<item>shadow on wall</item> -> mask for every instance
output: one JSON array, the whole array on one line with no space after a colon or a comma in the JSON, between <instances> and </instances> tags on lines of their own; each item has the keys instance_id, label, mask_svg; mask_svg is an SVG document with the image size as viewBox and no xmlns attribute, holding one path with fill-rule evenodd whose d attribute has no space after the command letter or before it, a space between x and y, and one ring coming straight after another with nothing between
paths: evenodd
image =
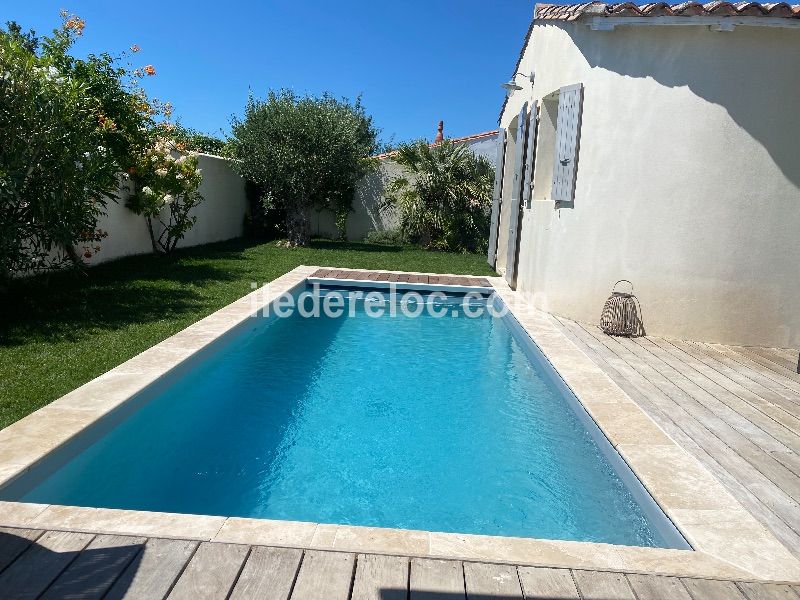
<instances>
[{"instance_id":1,"label":"shadow on wall","mask_svg":"<svg viewBox=\"0 0 800 600\"><path fill-rule=\"evenodd\" d=\"M113 536L99 536L93 539L94 535L69 532L46 532L39 536L26 537L26 532L15 535L8 530L0 533L0 594L4 598L35 598L46 592L47 598L101 598L121 598L125 596L139 568L143 555L144 539Z\"/></svg>"},{"instance_id":2,"label":"shadow on wall","mask_svg":"<svg viewBox=\"0 0 800 600\"><path fill-rule=\"evenodd\" d=\"M739 27L731 32L712 32L702 26L672 27L623 27L607 32L590 31L585 25L576 25L568 32L590 66L605 69L627 77L650 78L667 87L688 87L695 95L724 108L736 123L762 145L788 180L800 189L800 153L798 149L797 107L800 103L800 87L797 83L796 70L800 64L800 47L797 30L765 27ZM681 115L663 114L664 119L680 119ZM608 39L612 35L613 44L606 43Z\"/></svg>"}]
</instances>

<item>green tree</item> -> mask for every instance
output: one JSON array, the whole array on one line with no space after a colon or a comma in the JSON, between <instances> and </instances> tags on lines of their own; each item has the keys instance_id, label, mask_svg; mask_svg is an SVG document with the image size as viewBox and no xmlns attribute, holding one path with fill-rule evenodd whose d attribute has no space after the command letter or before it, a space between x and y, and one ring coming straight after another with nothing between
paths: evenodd
<instances>
[{"instance_id":1,"label":"green tree","mask_svg":"<svg viewBox=\"0 0 800 600\"><path fill-rule=\"evenodd\" d=\"M243 177L252 181L262 189L265 208L276 206L284 208L286 213L287 246L306 246L310 240L311 211L314 206L330 208L337 214L346 214L351 208L356 182L375 167L375 161L369 158L378 148L377 131L359 99L353 102L326 94L319 97L299 96L288 89L270 93L265 101L249 98L243 119L233 118L230 152L234 160L233 165Z\"/></svg>"},{"instance_id":2,"label":"green tree","mask_svg":"<svg viewBox=\"0 0 800 600\"><path fill-rule=\"evenodd\" d=\"M226 142L220 138L202 133L192 128L184 126L180 122L176 122L172 131L171 136L180 151L193 151L216 155L218 156L224 154Z\"/></svg>"},{"instance_id":3,"label":"green tree","mask_svg":"<svg viewBox=\"0 0 800 600\"><path fill-rule=\"evenodd\" d=\"M76 16L62 13L63 23L51 36L39 39L31 32L24 34L18 25L9 22L7 31L0 30L0 129L3 133L3 142L0 146L0 280L82 262L76 247L83 247L82 253L87 257L99 249L99 242L106 234L97 228L97 220L104 212L108 197L114 199L119 183L119 173L130 165L132 149L147 139L142 135L152 123L153 108L136 86L136 80L109 55L91 56L84 60L74 59L69 52L76 38L82 34L84 22Z\"/></svg>"},{"instance_id":4,"label":"green tree","mask_svg":"<svg viewBox=\"0 0 800 600\"><path fill-rule=\"evenodd\" d=\"M474 154L468 147L445 140L432 146L422 141L401 145L392 159L407 169L407 175L394 178L387 185L387 204L395 207L399 215L401 232L407 239L433 249L468 252L484 252L488 245L489 221L494 170L489 161Z\"/></svg>"}]
</instances>

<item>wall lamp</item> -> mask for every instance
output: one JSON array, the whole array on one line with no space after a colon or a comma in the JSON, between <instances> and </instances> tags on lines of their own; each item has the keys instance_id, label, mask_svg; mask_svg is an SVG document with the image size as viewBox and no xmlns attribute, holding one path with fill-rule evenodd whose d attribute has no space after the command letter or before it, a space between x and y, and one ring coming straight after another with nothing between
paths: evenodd
<instances>
[{"instance_id":1,"label":"wall lamp","mask_svg":"<svg viewBox=\"0 0 800 600\"><path fill-rule=\"evenodd\" d=\"M508 95L510 95L515 91L521 90L524 88L515 82L515 78L520 75L527 77L531 84L533 84L535 77L534 73L532 70L531 73L527 75L519 72L515 73L509 81L501 84L501 87L506 90Z\"/></svg>"}]
</instances>

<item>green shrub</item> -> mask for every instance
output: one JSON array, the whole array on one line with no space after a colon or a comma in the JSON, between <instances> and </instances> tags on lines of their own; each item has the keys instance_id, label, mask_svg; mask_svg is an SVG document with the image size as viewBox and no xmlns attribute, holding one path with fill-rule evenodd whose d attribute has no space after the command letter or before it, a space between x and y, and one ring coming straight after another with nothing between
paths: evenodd
<instances>
[{"instance_id":1,"label":"green shrub","mask_svg":"<svg viewBox=\"0 0 800 600\"><path fill-rule=\"evenodd\" d=\"M87 258L100 249L100 242L107 234L97 228L97 220L104 212L108 198L116 200L120 173L130 169L135 151L147 142L147 132L153 125L153 116L163 108L148 101L138 84L140 78L155 72L152 66L130 71L108 54L91 55L84 59L76 59L69 53L77 38L82 35L85 23L75 16L62 11L62 25L48 37L38 38L32 32L24 33L16 23L9 23L6 30L0 30L0 129L3 139L0 149L0 283L17 275L82 264L81 255Z\"/></svg>"},{"instance_id":2,"label":"green shrub","mask_svg":"<svg viewBox=\"0 0 800 600\"><path fill-rule=\"evenodd\" d=\"M365 242L373 244L402 246L408 242L399 228L398 228L379 231L372 231L368 232L365 238Z\"/></svg>"},{"instance_id":3,"label":"green shrub","mask_svg":"<svg viewBox=\"0 0 800 600\"><path fill-rule=\"evenodd\" d=\"M320 97L300 96L291 91L270 92L265 101L250 98L243 119L233 118L229 152L237 160L232 163L242 176L260 186L263 192L262 201L267 211L276 208L285 209L287 242L291 246L306 246L310 240L312 207L327 208L340 215L351 208L356 182L375 166L375 161L369 158L377 148L377 132L360 101L339 100L327 94Z\"/></svg>"},{"instance_id":4,"label":"green shrub","mask_svg":"<svg viewBox=\"0 0 800 600\"><path fill-rule=\"evenodd\" d=\"M465 252L483 252L487 249L494 169L485 158L476 156L468 147L445 140L432 146L422 141L400 146L393 160L406 168L408 175L394 178L387 184L387 203L396 207L400 220L400 229L406 239L431 249Z\"/></svg>"}]
</instances>

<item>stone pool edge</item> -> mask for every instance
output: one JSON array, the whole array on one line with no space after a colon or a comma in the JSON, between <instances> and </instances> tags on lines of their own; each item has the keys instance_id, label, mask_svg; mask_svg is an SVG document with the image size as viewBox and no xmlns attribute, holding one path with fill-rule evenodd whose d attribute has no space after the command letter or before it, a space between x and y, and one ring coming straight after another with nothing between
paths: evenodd
<instances>
[{"instance_id":1,"label":"stone pool edge","mask_svg":"<svg viewBox=\"0 0 800 600\"><path fill-rule=\"evenodd\" d=\"M595 543L446 533L311 523L7 502L0 502L0 527L26 527L221 541L238 543L416 556L700 577L800 581L800 564L713 476L664 432L623 391L553 324L552 317L531 307L499 277L487 280L659 505L693 547L694 551L634 547ZM129 398L268 304L281 294L303 284L319 267L302 265L210 315L21 420L0 431L0 486L10 481Z\"/></svg>"}]
</instances>

